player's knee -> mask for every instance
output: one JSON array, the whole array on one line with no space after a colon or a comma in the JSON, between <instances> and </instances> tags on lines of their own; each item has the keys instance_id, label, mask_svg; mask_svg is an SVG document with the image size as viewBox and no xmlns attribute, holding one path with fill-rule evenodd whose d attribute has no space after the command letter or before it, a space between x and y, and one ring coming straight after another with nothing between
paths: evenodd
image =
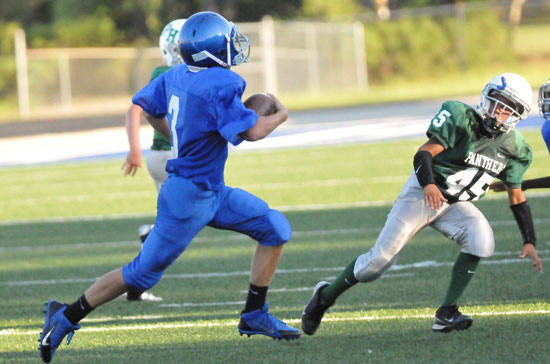
<instances>
[{"instance_id":1,"label":"player's knee","mask_svg":"<svg viewBox=\"0 0 550 364\"><path fill-rule=\"evenodd\" d=\"M126 284L131 291L144 291L149 289L155 285L161 278L166 268L174 261L178 254L173 254L169 251L157 252L157 254L142 254L143 250L132 262L123 267L123 277Z\"/></svg>"},{"instance_id":2,"label":"player's knee","mask_svg":"<svg viewBox=\"0 0 550 364\"><path fill-rule=\"evenodd\" d=\"M134 261L125 266L122 271L124 280L126 285L131 292L142 292L147 290L154 286L162 277L163 271L149 271L142 269L138 264L134 264Z\"/></svg>"},{"instance_id":3,"label":"player's knee","mask_svg":"<svg viewBox=\"0 0 550 364\"><path fill-rule=\"evenodd\" d=\"M482 258L487 258L492 256L494 252L494 237L493 232L487 220L483 219L479 219L472 222L469 227L467 232L459 237L458 242L462 247L461 251Z\"/></svg>"},{"instance_id":4,"label":"player's knee","mask_svg":"<svg viewBox=\"0 0 550 364\"><path fill-rule=\"evenodd\" d=\"M373 281L379 278L382 274L382 272L373 270L366 267L357 271L355 274L356 279L360 282L365 283Z\"/></svg>"},{"instance_id":5,"label":"player's knee","mask_svg":"<svg viewBox=\"0 0 550 364\"><path fill-rule=\"evenodd\" d=\"M388 259L383 257L379 257L365 264L357 266L357 262L354 268L354 274L357 280L364 283L373 281L379 278L386 271L393 265L397 258L397 256L392 257L394 258Z\"/></svg>"},{"instance_id":6,"label":"player's knee","mask_svg":"<svg viewBox=\"0 0 550 364\"><path fill-rule=\"evenodd\" d=\"M473 255L480 258L488 258L492 256L494 252L494 244L474 244L476 245L469 246L468 249L462 249L463 252Z\"/></svg>"},{"instance_id":7,"label":"player's knee","mask_svg":"<svg viewBox=\"0 0 550 364\"><path fill-rule=\"evenodd\" d=\"M260 240L260 244L265 245L280 245L284 244L290 240L292 233L292 229L290 224L284 214L276 210L270 210L266 215L266 219L270 228L268 233Z\"/></svg>"}]
</instances>

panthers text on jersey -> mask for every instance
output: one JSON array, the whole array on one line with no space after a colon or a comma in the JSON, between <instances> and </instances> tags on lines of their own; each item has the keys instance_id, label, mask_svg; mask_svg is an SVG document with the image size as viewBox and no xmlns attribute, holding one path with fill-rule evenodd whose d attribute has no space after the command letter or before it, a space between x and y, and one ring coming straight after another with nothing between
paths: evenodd
<instances>
[{"instance_id":1,"label":"panthers text on jersey","mask_svg":"<svg viewBox=\"0 0 550 364\"><path fill-rule=\"evenodd\" d=\"M476 200L486 194L489 186L496 176L511 188L520 188L523 179L523 175L532 161L532 153L531 148L520 132L514 129L507 133L501 133L493 139L484 133L480 115L471 107L461 102L455 101L447 101L431 121L427 134L428 138L434 137L444 146L445 150L434 157L432 167L436 184L443 194L450 202Z\"/></svg>"}]
</instances>

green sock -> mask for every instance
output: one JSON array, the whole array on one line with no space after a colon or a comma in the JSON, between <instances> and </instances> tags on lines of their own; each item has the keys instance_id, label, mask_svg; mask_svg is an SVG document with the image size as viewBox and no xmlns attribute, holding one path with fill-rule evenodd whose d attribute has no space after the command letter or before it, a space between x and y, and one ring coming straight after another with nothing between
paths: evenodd
<instances>
[{"instance_id":1,"label":"green sock","mask_svg":"<svg viewBox=\"0 0 550 364\"><path fill-rule=\"evenodd\" d=\"M450 284L447 294L443 302L443 306L449 305L458 301L475 272L477 266L480 260L479 257L469 254L460 252L453 268Z\"/></svg>"},{"instance_id":2,"label":"green sock","mask_svg":"<svg viewBox=\"0 0 550 364\"><path fill-rule=\"evenodd\" d=\"M328 304L332 305L335 301L338 296L348 289L355 285L358 281L355 277L353 272L356 259L354 259L334 281L329 285L324 288L321 292L321 296L324 301Z\"/></svg>"}]
</instances>

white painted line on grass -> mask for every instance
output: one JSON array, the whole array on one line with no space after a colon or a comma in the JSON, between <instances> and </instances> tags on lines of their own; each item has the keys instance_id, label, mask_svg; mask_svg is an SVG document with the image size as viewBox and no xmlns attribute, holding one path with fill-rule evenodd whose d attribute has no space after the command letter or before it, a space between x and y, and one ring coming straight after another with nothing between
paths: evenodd
<instances>
[{"instance_id":1,"label":"white painted line on grass","mask_svg":"<svg viewBox=\"0 0 550 364\"><path fill-rule=\"evenodd\" d=\"M63 279L41 280L16 281L0 282L0 286L18 286L41 285L49 285L74 283L93 282L97 281L99 277L93 278L71 278ZM251 273L248 271L237 271L233 272L221 272L199 273L177 274L165 274L162 278L171 279L185 279L208 278L214 278L240 276L247 276ZM394 265L388 269L391 271L396 271L408 269L429 268L449 266L454 265L454 262L423 261L410 264L398 265ZM335 271L341 271L345 267L320 267L318 268L277 269L276 274L290 274ZM500 264L527 263L531 260L529 258L521 259L518 258L514 259L492 260L482 260L480 264ZM542 261L550 261L550 257L546 258L541 258Z\"/></svg>"},{"instance_id":2,"label":"white painted line on grass","mask_svg":"<svg viewBox=\"0 0 550 364\"><path fill-rule=\"evenodd\" d=\"M123 219L147 217L154 218L156 215L154 211L149 212L121 214L99 215L92 215L65 217L57 217L49 218L8 220L0 221L0 226L8 226L45 223L59 223L85 221L118 220ZM289 205L272 206L272 208L285 212L288 211L306 211L329 210L334 210L361 207L391 206L396 201L392 200L381 200L377 201L359 201L347 203L317 204ZM546 197L550 196L550 192L527 192L527 197ZM485 200L500 200L507 199L507 194L492 194ZM550 219L542 219L542 222L546 222Z\"/></svg>"},{"instance_id":3,"label":"white painted line on grass","mask_svg":"<svg viewBox=\"0 0 550 364\"><path fill-rule=\"evenodd\" d=\"M414 276L414 273L397 273L395 274L389 273L385 274L383 274L379 279L398 278L405 277L405 278ZM332 281L337 277L335 276L328 276L330 277L325 277L320 280ZM314 289L311 286L310 290Z\"/></svg>"},{"instance_id":4,"label":"white painted line on grass","mask_svg":"<svg viewBox=\"0 0 550 364\"><path fill-rule=\"evenodd\" d=\"M429 318L433 318L435 314L420 314L410 315L400 315L382 316L384 317L376 316L365 316L346 318L333 318L327 317L323 318L323 322L361 321L374 321L385 320L408 319ZM535 310L531 311L511 311L489 312L472 313L472 316L517 316L537 314L544 315L550 313L550 310ZM296 321L301 323L301 320L287 320L290 322Z\"/></svg>"},{"instance_id":5,"label":"white painted line on grass","mask_svg":"<svg viewBox=\"0 0 550 364\"><path fill-rule=\"evenodd\" d=\"M40 251L60 249L66 249L64 250L73 249L94 249L102 247L109 247L132 246L137 246L141 243L137 240L126 241L106 242L75 243L59 244L44 245L38 246L20 246L4 247L0 247L0 252L14 251L15 252L36 251Z\"/></svg>"},{"instance_id":6,"label":"white painted line on grass","mask_svg":"<svg viewBox=\"0 0 550 364\"><path fill-rule=\"evenodd\" d=\"M183 323L185 322L151 324L129 325L110 327L84 327L77 333L128 331L130 330L135 331L161 329L196 328L226 327L238 325L238 321L222 322L215 322L201 322ZM434 318L433 314L417 314L413 315L405 314L403 315L379 316L373 315L347 318L329 317L324 317L323 322L338 322L361 321L376 321L393 320L416 319L423 319ZM514 316L537 315L545 315L550 314L550 310L527 310L519 311L498 311L474 313L474 316ZM0 331L0 336L16 336L39 335L40 329L32 330L6 329ZM299 319L285 319L284 321L288 323L297 324L302 321Z\"/></svg>"},{"instance_id":7,"label":"white painted line on grass","mask_svg":"<svg viewBox=\"0 0 550 364\"><path fill-rule=\"evenodd\" d=\"M55 244L36 246L29 245L25 246L14 246L0 247L0 252L11 251L37 251L57 249L94 249L98 247L105 247L130 246L139 244L138 239L127 241L77 243ZM365 233L381 231L383 226L370 226L372 227L356 228L330 229L315 230L295 231L292 233L294 238L299 237L321 236L339 234L341 235ZM230 234L226 235L197 237L192 242L197 242L234 241L241 241L251 240L251 238L242 234ZM494 226L504 226L517 224L515 220L496 220L489 223ZM538 224L550 223L550 218L546 219L534 219L534 222Z\"/></svg>"},{"instance_id":8,"label":"white painted line on grass","mask_svg":"<svg viewBox=\"0 0 550 364\"><path fill-rule=\"evenodd\" d=\"M164 319L168 316L164 315L137 315L135 316L123 316L115 317L109 316L94 318L86 318L86 322L98 322L119 321L123 321L146 320L155 320Z\"/></svg>"},{"instance_id":9,"label":"white painted line on grass","mask_svg":"<svg viewBox=\"0 0 550 364\"><path fill-rule=\"evenodd\" d=\"M0 247L0 252L9 251L38 251L60 249L95 249L99 247L138 246L140 243L137 239L129 241L109 242L71 243L35 246L30 245L26 246L22 246ZM322 230L298 231L293 232L293 237L308 237L315 236L336 235L366 233L381 230L381 227L369 227L365 228L333 229ZM229 241L242 241L251 240L251 238L243 234L230 234L228 235L211 236L205 237L196 237L192 242L206 242Z\"/></svg>"},{"instance_id":10,"label":"white painted line on grass","mask_svg":"<svg viewBox=\"0 0 550 364\"><path fill-rule=\"evenodd\" d=\"M299 287L297 288L287 288L273 289L269 289L269 293L284 293L291 292L312 291L314 287ZM380 277L380 279L397 278L406 277L410 277L414 276L414 273L400 273L394 274L388 273L390 274L385 274ZM327 277L322 280L331 280L337 277L334 276L332 277ZM239 293L244 294L248 293L248 290L240 290Z\"/></svg>"},{"instance_id":11,"label":"white painted line on grass","mask_svg":"<svg viewBox=\"0 0 550 364\"><path fill-rule=\"evenodd\" d=\"M195 303L183 303L159 304L158 307L165 308L169 308L190 307L200 307L217 306L238 305L243 305L247 302L243 301L232 301L230 302L217 302Z\"/></svg>"}]
</instances>

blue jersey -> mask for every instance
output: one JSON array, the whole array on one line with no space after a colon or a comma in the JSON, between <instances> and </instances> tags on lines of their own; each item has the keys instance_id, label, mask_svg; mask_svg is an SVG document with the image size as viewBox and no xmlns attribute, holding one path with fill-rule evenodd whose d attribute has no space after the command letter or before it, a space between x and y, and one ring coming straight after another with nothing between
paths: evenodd
<instances>
[{"instance_id":1,"label":"blue jersey","mask_svg":"<svg viewBox=\"0 0 550 364\"><path fill-rule=\"evenodd\" d=\"M220 67L213 67L197 72L192 72L182 64L157 77L141 90L132 98L132 102L154 117L161 118L167 116L171 132L171 145L174 158L167 162L166 171L188 179L208 189L221 190L225 186L223 173L228 153L228 141L236 146L244 140L239 134L253 127L258 119L256 113L243 105L241 98L247 83L236 73Z\"/></svg>"},{"instance_id":2,"label":"blue jersey","mask_svg":"<svg viewBox=\"0 0 550 364\"><path fill-rule=\"evenodd\" d=\"M542 134L542 136L546 144L549 151L550 153L550 120L545 120L542 126L541 132Z\"/></svg>"}]
</instances>

